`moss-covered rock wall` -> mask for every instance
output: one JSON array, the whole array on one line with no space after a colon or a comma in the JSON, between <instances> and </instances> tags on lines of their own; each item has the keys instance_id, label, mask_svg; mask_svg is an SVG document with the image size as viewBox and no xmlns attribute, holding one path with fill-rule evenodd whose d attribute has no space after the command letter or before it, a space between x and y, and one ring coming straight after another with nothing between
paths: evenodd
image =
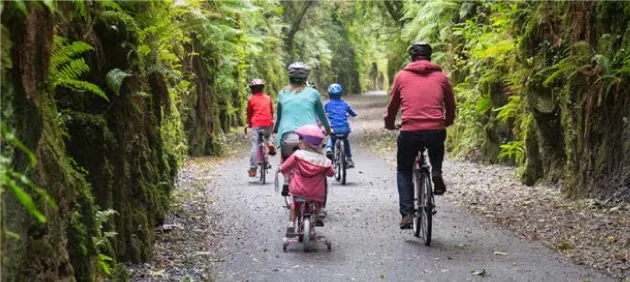
<instances>
[{"instance_id":1,"label":"moss-covered rock wall","mask_svg":"<svg viewBox=\"0 0 630 282\"><path fill-rule=\"evenodd\" d=\"M454 127L449 130L448 146L452 153L459 156L492 163L500 162L522 166L522 181L530 186L540 181L548 183L562 182L567 195L573 197L596 197L615 201L630 200L630 155L628 138L630 109L630 96L627 90L630 80L630 3L621 1L495 2L467 1L461 2L404 3L407 15L419 14L423 16L411 17L404 29L410 40L422 40L434 43L434 59L451 73L457 96L458 116Z\"/></svg>"}]
</instances>

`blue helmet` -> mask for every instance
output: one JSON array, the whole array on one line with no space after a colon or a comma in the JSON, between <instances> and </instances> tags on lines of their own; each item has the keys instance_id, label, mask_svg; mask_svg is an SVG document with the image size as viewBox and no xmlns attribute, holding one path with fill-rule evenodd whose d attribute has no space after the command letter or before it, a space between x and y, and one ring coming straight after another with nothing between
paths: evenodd
<instances>
[{"instance_id":1,"label":"blue helmet","mask_svg":"<svg viewBox=\"0 0 630 282\"><path fill-rule=\"evenodd\" d=\"M340 84L336 83L332 84L331 84L328 89L328 93L332 96L337 96L342 94L343 92L342 86Z\"/></svg>"}]
</instances>

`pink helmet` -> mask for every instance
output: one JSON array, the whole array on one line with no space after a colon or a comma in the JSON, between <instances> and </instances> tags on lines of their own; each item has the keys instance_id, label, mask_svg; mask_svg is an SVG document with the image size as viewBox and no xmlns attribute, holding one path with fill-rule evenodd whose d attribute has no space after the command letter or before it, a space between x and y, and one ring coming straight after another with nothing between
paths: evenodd
<instances>
[{"instance_id":1,"label":"pink helmet","mask_svg":"<svg viewBox=\"0 0 630 282\"><path fill-rule=\"evenodd\" d=\"M256 78L251 81L249 85L250 87L255 86L264 86L264 83L262 79L260 79Z\"/></svg>"},{"instance_id":2,"label":"pink helmet","mask_svg":"<svg viewBox=\"0 0 630 282\"><path fill-rule=\"evenodd\" d=\"M323 132L317 125L305 125L297 129L295 132L297 134L302 138L312 147L316 149L320 149L321 143L323 142L324 136Z\"/></svg>"}]
</instances>

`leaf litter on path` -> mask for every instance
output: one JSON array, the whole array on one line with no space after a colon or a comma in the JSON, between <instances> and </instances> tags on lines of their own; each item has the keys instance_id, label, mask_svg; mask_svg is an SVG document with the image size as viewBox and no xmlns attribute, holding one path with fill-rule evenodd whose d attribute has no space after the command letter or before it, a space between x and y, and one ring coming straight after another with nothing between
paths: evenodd
<instances>
[{"instance_id":1,"label":"leaf litter on path","mask_svg":"<svg viewBox=\"0 0 630 282\"><path fill-rule=\"evenodd\" d=\"M153 247L153 260L149 263L128 265L131 275L131 281L211 281L210 273L214 265L226 261L215 253L218 240L227 233L218 223L220 215L212 212L215 200L205 189L213 180L212 172L222 159L221 158L189 158L180 173L176 187L171 196L171 205L164 224L156 228L155 239Z\"/></svg>"}]
</instances>

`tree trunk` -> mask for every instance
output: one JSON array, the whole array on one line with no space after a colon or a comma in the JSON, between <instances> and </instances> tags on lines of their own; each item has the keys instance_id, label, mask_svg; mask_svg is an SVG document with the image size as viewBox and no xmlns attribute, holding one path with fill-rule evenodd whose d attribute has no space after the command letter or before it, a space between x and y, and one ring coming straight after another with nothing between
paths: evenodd
<instances>
[{"instance_id":1,"label":"tree trunk","mask_svg":"<svg viewBox=\"0 0 630 282\"><path fill-rule=\"evenodd\" d=\"M287 61L290 62L295 59L294 48L294 38L297 33L300 29L300 26L303 19L308 10L312 5L316 1L310 0L306 1L284 1L283 4L285 8L285 15L290 14L290 20L291 25L289 30L285 39L285 49L289 60ZM297 10L290 12L286 11L289 7L288 4L296 5L294 3L300 3L301 7L295 9ZM295 15L290 13L295 11Z\"/></svg>"}]
</instances>

